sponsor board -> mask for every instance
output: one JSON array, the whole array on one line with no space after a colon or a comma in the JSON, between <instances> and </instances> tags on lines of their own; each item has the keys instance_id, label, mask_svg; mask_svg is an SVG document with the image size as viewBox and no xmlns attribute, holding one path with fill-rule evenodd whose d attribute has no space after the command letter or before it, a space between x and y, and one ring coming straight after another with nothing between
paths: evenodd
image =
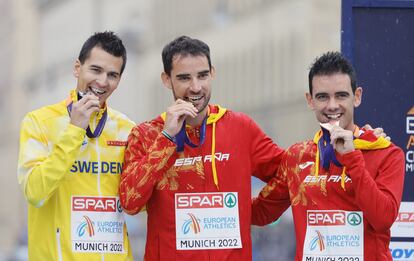
<instances>
[{"instance_id":1,"label":"sponsor board","mask_svg":"<svg viewBox=\"0 0 414 261\"><path fill-rule=\"evenodd\" d=\"M242 248L242 244L240 234L239 216L238 207L238 192L218 192L216 193L179 193L175 194L176 239L176 250L183 250L218 249Z\"/></svg>"},{"instance_id":2,"label":"sponsor board","mask_svg":"<svg viewBox=\"0 0 414 261\"><path fill-rule=\"evenodd\" d=\"M100 253L104 252L109 253L124 253L124 246L123 242L124 230L124 222L120 202L118 197L75 196L72 196L71 200L71 228L72 250L74 252L87 252Z\"/></svg>"},{"instance_id":3,"label":"sponsor board","mask_svg":"<svg viewBox=\"0 0 414 261\"><path fill-rule=\"evenodd\" d=\"M307 227L304 245L303 248L303 256L302 261L334 260L351 261L363 261L363 217L362 212L358 211L330 210L307 210Z\"/></svg>"},{"instance_id":4,"label":"sponsor board","mask_svg":"<svg viewBox=\"0 0 414 261\"><path fill-rule=\"evenodd\" d=\"M410 238L414 237L414 202L401 202L401 203L398 215L396 220L392 226L391 229L391 236L394 237L410 237Z\"/></svg>"},{"instance_id":5,"label":"sponsor board","mask_svg":"<svg viewBox=\"0 0 414 261\"><path fill-rule=\"evenodd\" d=\"M414 261L414 242L391 242L390 245L390 249L393 260L394 261Z\"/></svg>"}]
</instances>

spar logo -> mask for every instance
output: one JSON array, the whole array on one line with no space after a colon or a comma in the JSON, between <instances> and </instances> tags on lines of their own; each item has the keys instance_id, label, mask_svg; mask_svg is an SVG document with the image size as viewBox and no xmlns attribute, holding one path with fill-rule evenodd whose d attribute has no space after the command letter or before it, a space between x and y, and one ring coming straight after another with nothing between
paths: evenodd
<instances>
[{"instance_id":1,"label":"spar logo","mask_svg":"<svg viewBox=\"0 0 414 261\"><path fill-rule=\"evenodd\" d=\"M80 224L77 229L77 233L79 237L86 236L86 231L89 236L89 237L93 237L95 234L94 226L94 222L87 216L83 216L84 221L80 223Z\"/></svg>"},{"instance_id":2,"label":"spar logo","mask_svg":"<svg viewBox=\"0 0 414 261\"><path fill-rule=\"evenodd\" d=\"M176 205L178 209L189 208L223 208L224 204L224 200L223 193L187 193L185 194L176 194L175 197L176 201Z\"/></svg>"},{"instance_id":3,"label":"spar logo","mask_svg":"<svg viewBox=\"0 0 414 261\"><path fill-rule=\"evenodd\" d=\"M318 246L319 251L321 252L326 249L325 245L324 238L320 231L316 230L316 236L311 239L310 246L310 250L312 251L316 249Z\"/></svg>"},{"instance_id":4,"label":"spar logo","mask_svg":"<svg viewBox=\"0 0 414 261\"><path fill-rule=\"evenodd\" d=\"M348 223L353 226L357 226L360 225L362 221L362 218L358 213L352 212L348 214L347 219Z\"/></svg>"},{"instance_id":5,"label":"spar logo","mask_svg":"<svg viewBox=\"0 0 414 261\"><path fill-rule=\"evenodd\" d=\"M346 225L346 213L343 211L308 211L307 214L307 219L308 225L313 226L342 226Z\"/></svg>"},{"instance_id":6,"label":"spar logo","mask_svg":"<svg viewBox=\"0 0 414 261\"><path fill-rule=\"evenodd\" d=\"M399 212L397 217L396 222L405 222L414 223L414 212Z\"/></svg>"},{"instance_id":7,"label":"spar logo","mask_svg":"<svg viewBox=\"0 0 414 261\"><path fill-rule=\"evenodd\" d=\"M232 207L236 206L237 202L237 198L233 193L230 193L226 194L226 195L224 199L225 205L229 208L234 208Z\"/></svg>"},{"instance_id":8,"label":"spar logo","mask_svg":"<svg viewBox=\"0 0 414 261\"><path fill-rule=\"evenodd\" d=\"M187 234L192 230L194 234L197 234L201 232L200 223L200 219L198 219L195 215L191 213L187 213L187 214L189 217L190 218L184 221L181 231L182 229L183 234Z\"/></svg>"},{"instance_id":9,"label":"spar logo","mask_svg":"<svg viewBox=\"0 0 414 261\"><path fill-rule=\"evenodd\" d=\"M344 226L348 224L352 226L357 226L361 224L362 220L361 215L355 212L351 212L347 215L345 211L331 210L333 211L307 211L307 221L309 226Z\"/></svg>"},{"instance_id":10,"label":"spar logo","mask_svg":"<svg viewBox=\"0 0 414 261\"><path fill-rule=\"evenodd\" d=\"M232 208L237 205L237 196L233 193L187 193L183 194L175 194L175 202L177 209L192 208L225 208L223 207Z\"/></svg>"},{"instance_id":11,"label":"spar logo","mask_svg":"<svg viewBox=\"0 0 414 261\"><path fill-rule=\"evenodd\" d=\"M115 197L98 197L78 196L73 196L72 199L72 211L80 211L103 212L122 212L122 209L119 200Z\"/></svg>"}]
</instances>

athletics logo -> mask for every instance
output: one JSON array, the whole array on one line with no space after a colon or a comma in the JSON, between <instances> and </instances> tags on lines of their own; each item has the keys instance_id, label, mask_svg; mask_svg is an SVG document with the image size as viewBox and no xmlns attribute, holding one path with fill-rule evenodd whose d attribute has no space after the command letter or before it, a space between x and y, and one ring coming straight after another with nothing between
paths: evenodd
<instances>
[{"instance_id":1,"label":"athletics logo","mask_svg":"<svg viewBox=\"0 0 414 261\"><path fill-rule=\"evenodd\" d=\"M348 223L353 226L359 226L357 225L361 224L362 220L361 216L358 213L352 212L348 214L347 219Z\"/></svg>"},{"instance_id":2,"label":"athletics logo","mask_svg":"<svg viewBox=\"0 0 414 261\"><path fill-rule=\"evenodd\" d=\"M232 193L229 193L225 196L224 201L225 205L229 208L233 208L237 204L237 200L236 196Z\"/></svg>"},{"instance_id":3,"label":"athletics logo","mask_svg":"<svg viewBox=\"0 0 414 261\"><path fill-rule=\"evenodd\" d=\"M84 233L87 231L89 235L89 237L91 237L95 235L94 226L93 226L94 224L88 216L83 216L85 220L86 221L80 222L82 223L78 226L77 231L79 237L81 237L86 234Z\"/></svg>"},{"instance_id":4,"label":"athletics logo","mask_svg":"<svg viewBox=\"0 0 414 261\"><path fill-rule=\"evenodd\" d=\"M311 251L315 250L318 245L319 247L319 251L321 251L325 250L325 247L324 238L320 232L321 231L316 230L317 235L313 238L312 239L310 243L310 249Z\"/></svg>"},{"instance_id":5,"label":"athletics logo","mask_svg":"<svg viewBox=\"0 0 414 261\"><path fill-rule=\"evenodd\" d=\"M187 213L190 218L184 222L183 226L182 227L182 231L184 234L188 234L190 232L190 228L192 228L194 234L197 234L201 232L200 226L199 221L200 223L200 219L196 218L194 214L190 213Z\"/></svg>"}]
</instances>

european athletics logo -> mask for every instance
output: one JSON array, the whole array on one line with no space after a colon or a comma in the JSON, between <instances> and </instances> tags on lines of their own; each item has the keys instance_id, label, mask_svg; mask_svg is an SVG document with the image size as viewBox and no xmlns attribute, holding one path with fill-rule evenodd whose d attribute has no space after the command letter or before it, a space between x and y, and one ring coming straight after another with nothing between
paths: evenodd
<instances>
[{"instance_id":1,"label":"european athletics logo","mask_svg":"<svg viewBox=\"0 0 414 261\"><path fill-rule=\"evenodd\" d=\"M325 250L325 246L324 239L320 231L316 230L317 235L311 240L310 245L310 249L311 251L315 250L315 249L319 244L319 250L321 251Z\"/></svg>"},{"instance_id":2,"label":"european athletics logo","mask_svg":"<svg viewBox=\"0 0 414 261\"><path fill-rule=\"evenodd\" d=\"M182 231L184 234L188 234L190 231L190 229L191 227L195 235L201 232L200 226L199 221L200 223L200 219L196 218L194 214L190 213L186 213L188 214L190 218L184 222L183 226L182 227Z\"/></svg>"},{"instance_id":3,"label":"european athletics logo","mask_svg":"<svg viewBox=\"0 0 414 261\"><path fill-rule=\"evenodd\" d=\"M87 231L88 233L90 238L91 237L95 235L95 233L93 223L89 217L88 216L84 216L82 217L86 220L82 222L81 223L77 229L78 236L81 237L86 234L84 233Z\"/></svg>"}]
</instances>

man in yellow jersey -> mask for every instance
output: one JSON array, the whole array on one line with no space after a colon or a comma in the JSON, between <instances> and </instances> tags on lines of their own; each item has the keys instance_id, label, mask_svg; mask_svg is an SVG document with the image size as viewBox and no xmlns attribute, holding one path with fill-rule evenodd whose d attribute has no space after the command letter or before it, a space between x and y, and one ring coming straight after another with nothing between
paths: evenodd
<instances>
[{"instance_id":1,"label":"man in yellow jersey","mask_svg":"<svg viewBox=\"0 0 414 261\"><path fill-rule=\"evenodd\" d=\"M71 91L66 100L38 109L27 114L22 121L18 167L18 180L28 204L28 238L29 260L133 260L118 195L119 179L123 163L123 156L127 138L134 123L125 116L107 106L106 100L118 86L126 63L126 50L121 40L112 32L100 32L90 36L84 44L74 66L73 73L77 81L76 89Z\"/></svg>"}]
</instances>

